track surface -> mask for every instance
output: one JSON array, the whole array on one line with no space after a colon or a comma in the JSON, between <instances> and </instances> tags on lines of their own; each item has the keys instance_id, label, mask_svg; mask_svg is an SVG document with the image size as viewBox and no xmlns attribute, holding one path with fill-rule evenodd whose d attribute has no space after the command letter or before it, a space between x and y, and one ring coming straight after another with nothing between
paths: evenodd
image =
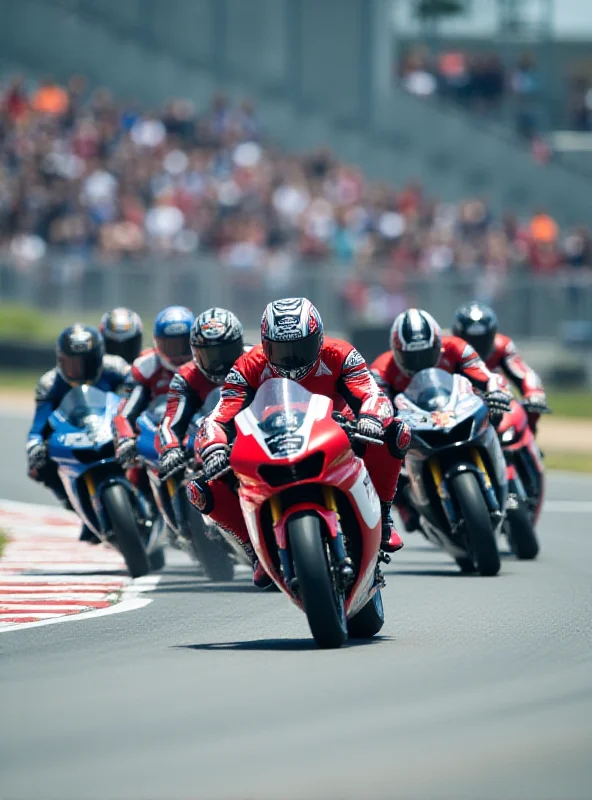
<instances>
[{"instance_id":1,"label":"track surface","mask_svg":"<svg viewBox=\"0 0 592 800\"><path fill-rule=\"evenodd\" d=\"M151 604L138 611L89 621L7 633L0 637L0 796L5 800L41 800L223 798L376 798L574 800L592 798L592 513L575 505L564 515L553 502L540 527L543 552L538 562L529 564L504 559L503 574L493 580L459 576L449 559L411 535L389 572L384 596L387 620L381 640L332 652L317 651L311 644L305 619L278 594L257 594L246 581L220 588L203 582L189 565L178 564L165 572ZM48 495L22 478L23 419L0 420L3 449L0 495L14 499L48 502ZM552 501L592 501L592 481L559 475L551 480L548 495Z\"/></svg>"}]
</instances>

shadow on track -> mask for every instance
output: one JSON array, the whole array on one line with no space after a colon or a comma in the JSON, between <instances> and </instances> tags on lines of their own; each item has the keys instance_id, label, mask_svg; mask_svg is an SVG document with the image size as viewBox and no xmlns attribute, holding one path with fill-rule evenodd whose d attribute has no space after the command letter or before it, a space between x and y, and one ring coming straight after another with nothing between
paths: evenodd
<instances>
[{"instance_id":1,"label":"shadow on track","mask_svg":"<svg viewBox=\"0 0 592 800\"><path fill-rule=\"evenodd\" d=\"M312 638L301 639L262 639L212 643L203 643L172 646L176 649L185 649L199 651L224 651L255 652L267 651L274 652L320 650ZM377 636L372 639L351 639L346 642L341 649L352 647L361 647L374 646L386 641L393 641L395 637L385 636Z\"/></svg>"},{"instance_id":2,"label":"shadow on track","mask_svg":"<svg viewBox=\"0 0 592 800\"><path fill-rule=\"evenodd\" d=\"M224 583L216 583L197 578L197 579L184 582L168 582L161 580L155 588L151 590L150 594L202 593L260 593L260 590L253 586L251 582L247 581L240 582L236 581Z\"/></svg>"},{"instance_id":3,"label":"shadow on track","mask_svg":"<svg viewBox=\"0 0 592 800\"><path fill-rule=\"evenodd\" d=\"M464 574L459 570L453 566L449 569L423 569L419 568L415 569L401 569L397 568L390 573L388 573L394 577L402 576L435 577L441 577L466 578L475 577L475 574Z\"/></svg>"}]
</instances>

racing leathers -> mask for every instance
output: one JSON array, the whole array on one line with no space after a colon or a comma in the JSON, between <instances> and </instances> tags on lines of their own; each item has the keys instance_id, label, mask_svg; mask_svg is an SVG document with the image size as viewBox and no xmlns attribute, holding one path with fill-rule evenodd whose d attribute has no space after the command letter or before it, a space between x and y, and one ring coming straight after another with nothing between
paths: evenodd
<instances>
[{"instance_id":1,"label":"racing leathers","mask_svg":"<svg viewBox=\"0 0 592 800\"><path fill-rule=\"evenodd\" d=\"M220 385L210 380L193 360L181 367L171 381L168 392L166 410L159 429L160 476L164 479L185 464L183 445L191 419L201 408L212 391L219 389ZM243 352L247 352L252 348L246 345Z\"/></svg>"},{"instance_id":2,"label":"racing leathers","mask_svg":"<svg viewBox=\"0 0 592 800\"><path fill-rule=\"evenodd\" d=\"M45 373L38 382L35 393L35 413L26 444L29 477L47 486L62 504L69 508L69 503L55 464L48 459L46 441L51 432L49 418L72 387L55 368ZM103 355L103 366L97 379L92 385L101 390L117 392L125 388L130 369L129 365L119 356Z\"/></svg>"},{"instance_id":3,"label":"racing leathers","mask_svg":"<svg viewBox=\"0 0 592 800\"><path fill-rule=\"evenodd\" d=\"M498 332L495 337L493 350L485 362L488 369L492 372L500 372L512 382L524 397L524 405L528 415L530 429L535 433L540 415L539 409L547 410L547 401L543 386L539 377L526 363L518 353L515 345L511 338Z\"/></svg>"},{"instance_id":4,"label":"racing leathers","mask_svg":"<svg viewBox=\"0 0 592 800\"><path fill-rule=\"evenodd\" d=\"M326 336L315 365L298 383L310 392L327 396L334 401L334 410L353 417L352 411L358 418L358 430L363 419L368 422L368 431L384 435L386 447L367 445L364 461L383 507L383 545L386 539L384 509L390 510L404 454L410 443L410 431L402 421L395 418L391 402L378 387L369 370L363 357L350 343ZM221 399L215 410L202 423L196 436L196 452L206 465L223 462L234 433L234 417L252 401L257 389L266 380L278 376L267 359L261 346L257 346L239 358L226 378ZM204 513L210 515L215 522L235 536L253 561L254 555L237 496L226 477L207 482L192 482L188 488L189 499ZM391 537L396 535L397 543L392 549L399 549L402 545L397 534L391 529Z\"/></svg>"},{"instance_id":5,"label":"racing leathers","mask_svg":"<svg viewBox=\"0 0 592 800\"><path fill-rule=\"evenodd\" d=\"M137 453L135 424L138 418L154 398L167 394L172 379L175 373L163 365L155 348L151 348L144 351L133 363L131 369L131 377L132 385L126 400L121 403L118 413L114 420L114 427L116 439L117 455L123 465L129 467L133 466ZM132 475L132 480L136 481L139 476Z\"/></svg>"}]
</instances>

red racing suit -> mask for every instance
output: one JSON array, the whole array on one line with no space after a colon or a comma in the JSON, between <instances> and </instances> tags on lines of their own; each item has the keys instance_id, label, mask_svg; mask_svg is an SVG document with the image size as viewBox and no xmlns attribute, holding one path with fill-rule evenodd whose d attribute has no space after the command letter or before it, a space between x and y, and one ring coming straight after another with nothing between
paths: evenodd
<instances>
[{"instance_id":1,"label":"red racing suit","mask_svg":"<svg viewBox=\"0 0 592 800\"><path fill-rule=\"evenodd\" d=\"M335 411L371 416L380 420L384 428L395 431L396 440L393 447L368 446L363 459L381 501L391 504L402 464L400 455L408 446L410 438L409 430L406 425L392 426L394 414L391 402L378 387L369 370L363 357L351 344L338 339L326 337L318 360L313 368L299 383L310 392L327 396L333 400ZM239 358L227 377L218 406L203 422L196 437L196 452L199 457L205 457L212 448L228 444L233 433L233 419L240 411L251 403L257 389L266 380L277 376L268 362L261 346L257 346ZM224 479L210 481L210 495L199 493L194 483L189 499L204 513L209 514L216 523L233 533L243 545L248 546L249 539L238 498Z\"/></svg>"},{"instance_id":2,"label":"red racing suit","mask_svg":"<svg viewBox=\"0 0 592 800\"><path fill-rule=\"evenodd\" d=\"M493 350L486 362L488 369L493 372L500 372L512 382L520 392L525 400L534 395L544 395L543 385L539 377L526 363L518 353L515 345L510 337L498 333L495 337ZM540 414L535 412L528 412L529 427L535 432Z\"/></svg>"},{"instance_id":3,"label":"red racing suit","mask_svg":"<svg viewBox=\"0 0 592 800\"><path fill-rule=\"evenodd\" d=\"M469 379L473 386L481 392L490 391L502 388L503 382L501 378L490 371L471 345L459 337L453 336L443 336L441 352L436 367L453 374L458 373ZM394 359L393 353L389 350L377 357L371 366L371 370L380 388L392 398L397 394L404 391L412 380L412 376L408 376L399 368Z\"/></svg>"},{"instance_id":4,"label":"red racing suit","mask_svg":"<svg viewBox=\"0 0 592 800\"><path fill-rule=\"evenodd\" d=\"M154 348L150 348L141 353L139 357L133 362L131 371L132 385L129 395L120 405L117 415L113 421L117 439L132 438L136 436L135 424L137 419L155 397L167 394L172 379L175 373L164 366Z\"/></svg>"}]
</instances>

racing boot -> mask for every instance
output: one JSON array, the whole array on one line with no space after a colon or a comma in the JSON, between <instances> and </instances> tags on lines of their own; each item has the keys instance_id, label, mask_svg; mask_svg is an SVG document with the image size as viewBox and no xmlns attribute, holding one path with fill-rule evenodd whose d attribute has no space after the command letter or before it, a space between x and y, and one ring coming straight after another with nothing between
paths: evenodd
<instances>
[{"instance_id":1,"label":"racing boot","mask_svg":"<svg viewBox=\"0 0 592 800\"><path fill-rule=\"evenodd\" d=\"M407 532L413 532L419 530L419 517L416 511L407 504L401 503L400 505L396 505L396 509L404 525Z\"/></svg>"},{"instance_id":2,"label":"racing boot","mask_svg":"<svg viewBox=\"0 0 592 800\"><path fill-rule=\"evenodd\" d=\"M253 564L254 573L253 574L253 584L260 589L267 589L274 585L273 581L267 573L257 558L255 558Z\"/></svg>"},{"instance_id":3,"label":"racing boot","mask_svg":"<svg viewBox=\"0 0 592 800\"><path fill-rule=\"evenodd\" d=\"M396 552L402 548L404 544L400 536L395 530L391 515L391 502L381 502L382 522L382 531L381 548L384 552L391 553Z\"/></svg>"}]
</instances>

